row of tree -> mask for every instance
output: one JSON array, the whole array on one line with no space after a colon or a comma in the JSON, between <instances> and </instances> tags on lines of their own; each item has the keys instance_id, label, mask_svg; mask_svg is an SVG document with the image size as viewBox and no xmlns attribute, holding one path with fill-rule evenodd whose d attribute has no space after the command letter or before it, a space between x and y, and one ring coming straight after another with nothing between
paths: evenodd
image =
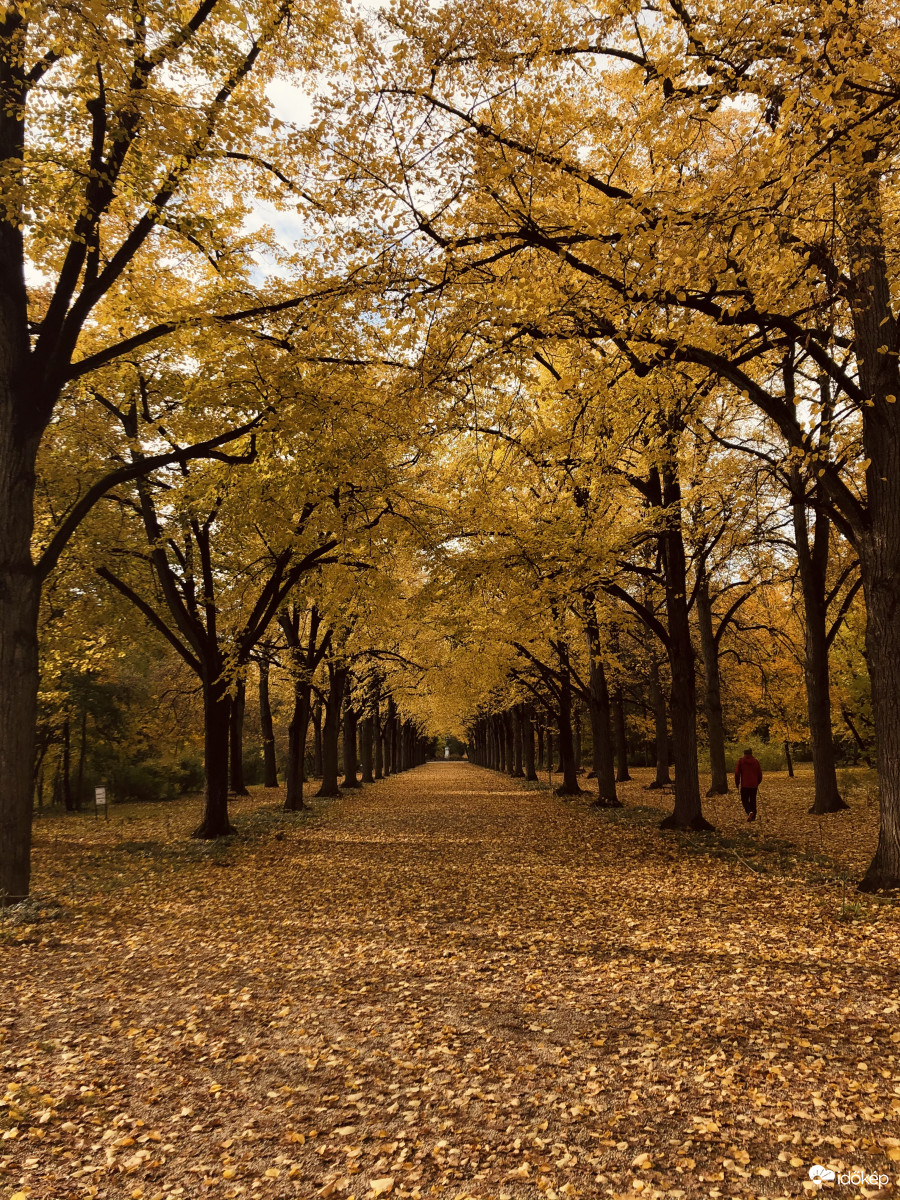
<instances>
[{"instance_id":1,"label":"row of tree","mask_svg":"<svg viewBox=\"0 0 900 1200\"><path fill-rule=\"evenodd\" d=\"M149 11L109 0L84 14L56 4L7 10L0 24L0 896L8 903L28 894L39 699L51 707L85 671L115 685L136 612L164 647L173 697L200 696L207 790L206 835L227 830L228 752L250 666L279 630L297 745L313 679L332 696L331 672L377 664L404 719L437 733L537 703L563 743L573 696L589 715L601 794L610 803L606 694L640 677L660 740L665 689L675 770L674 825L701 828L697 659L714 788L723 783L725 733L766 726L811 741L818 811L839 809L832 726L836 710L866 748L870 716L882 795L880 836L865 888L900 885L900 328L896 315L897 22L870 2L815 5L788 37L778 9L750 0L731 10L550 7L493 0L481 9L404 1L364 22L329 2L301 10L290 0L251 0L239 15L223 0ZM320 83L315 117L304 129L273 99L309 86L314 70ZM795 699L801 674L807 699L801 730ZM802 629L801 671L790 656Z\"/></svg>"}]
</instances>

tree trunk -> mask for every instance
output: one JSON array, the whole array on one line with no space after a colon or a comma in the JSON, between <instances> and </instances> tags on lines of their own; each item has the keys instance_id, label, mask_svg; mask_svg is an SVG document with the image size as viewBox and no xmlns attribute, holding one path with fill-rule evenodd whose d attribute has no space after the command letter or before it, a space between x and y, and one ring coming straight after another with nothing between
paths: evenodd
<instances>
[{"instance_id":1,"label":"tree trunk","mask_svg":"<svg viewBox=\"0 0 900 1200\"><path fill-rule=\"evenodd\" d=\"M784 740L784 748L786 759L788 775L792 779L794 776L794 769L790 746L790 742L788 740Z\"/></svg>"},{"instance_id":2,"label":"tree trunk","mask_svg":"<svg viewBox=\"0 0 900 1200\"><path fill-rule=\"evenodd\" d=\"M656 772L654 781L649 785L650 789L659 788L670 785L668 729L665 695L659 678L659 663L656 653L652 651L650 661L650 694L654 717Z\"/></svg>"},{"instance_id":3,"label":"tree trunk","mask_svg":"<svg viewBox=\"0 0 900 1200\"><path fill-rule=\"evenodd\" d=\"M230 788L232 794L242 796L250 795L244 781L243 762L243 727L245 707L245 683L241 679L237 685L235 695L232 700L230 724L230 764L229 768Z\"/></svg>"},{"instance_id":4,"label":"tree trunk","mask_svg":"<svg viewBox=\"0 0 900 1200\"><path fill-rule=\"evenodd\" d=\"M75 807L80 810L84 801L84 772L86 752L87 709L85 705L81 713L80 734L79 751L76 772L76 778L74 799Z\"/></svg>"},{"instance_id":5,"label":"tree trunk","mask_svg":"<svg viewBox=\"0 0 900 1200\"><path fill-rule=\"evenodd\" d=\"M322 774L321 785L316 796L323 797L335 797L341 795L338 780L339 743L341 728L341 710L348 672L346 667L336 667L329 664L329 690L325 706L325 714L322 735Z\"/></svg>"},{"instance_id":6,"label":"tree trunk","mask_svg":"<svg viewBox=\"0 0 900 1200\"><path fill-rule=\"evenodd\" d=\"M589 661L589 701L588 708L592 734L592 753L593 769L598 788L598 798L595 803L601 807L622 807L616 793L613 744L610 720L610 699L603 661L600 656L600 631L595 619L589 617L586 630L587 634Z\"/></svg>"},{"instance_id":7,"label":"tree trunk","mask_svg":"<svg viewBox=\"0 0 900 1200\"><path fill-rule=\"evenodd\" d=\"M663 517L665 524L660 540L665 576L665 593L671 685L670 708L672 723L675 765L674 812L661 823L661 828L707 830L713 828L703 816L699 785L699 774L697 757L696 690L693 647L691 642L687 594L687 577L681 518L681 495L675 459L668 459L660 468Z\"/></svg>"},{"instance_id":8,"label":"tree trunk","mask_svg":"<svg viewBox=\"0 0 900 1200\"><path fill-rule=\"evenodd\" d=\"M900 888L900 433L895 443L893 514L877 512L864 572L864 588L867 611L866 643L876 741L880 799L880 824L876 852L859 888L866 892Z\"/></svg>"},{"instance_id":9,"label":"tree trunk","mask_svg":"<svg viewBox=\"0 0 900 1200\"><path fill-rule=\"evenodd\" d=\"M880 826L876 853L859 887L864 891L900 888L900 402L900 332L892 305L876 167L865 163L855 184L847 192L844 221L851 281L848 288L860 381L867 402L862 407L863 451L869 464L866 469L867 521L857 545L867 612L866 643L877 751L880 797ZM878 352L885 345L889 353Z\"/></svg>"},{"instance_id":10,"label":"tree trunk","mask_svg":"<svg viewBox=\"0 0 900 1200\"><path fill-rule=\"evenodd\" d=\"M264 658L258 662L259 678L259 690L260 720L263 743L264 769L264 787L269 788L278 788L277 766L274 733L269 690L269 664Z\"/></svg>"},{"instance_id":11,"label":"tree trunk","mask_svg":"<svg viewBox=\"0 0 900 1200\"><path fill-rule=\"evenodd\" d=\"M360 741L361 781L364 784L374 782L373 765L373 750L374 720L371 714L367 714L359 724Z\"/></svg>"},{"instance_id":12,"label":"tree trunk","mask_svg":"<svg viewBox=\"0 0 900 1200\"><path fill-rule=\"evenodd\" d=\"M24 324L19 346L7 322L12 301L13 262L2 261L3 293L0 303L0 329L4 336L0 351L0 605L0 906L17 903L29 894L38 674L38 647L37 634L40 587L31 559L36 455L40 439L39 432L23 432L23 410L31 413L38 399L33 395L26 395L24 404L7 384L11 376L24 371L28 345ZM19 280L24 303L24 281Z\"/></svg>"},{"instance_id":13,"label":"tree trunk","mask_svg":"<svg viewBox=\"0 0 900 1200\"><path fill-rule=\"evenodd\" d=\"M534 725L532 711L529 705L523 704L521 708L523 756L524 764L524 778L529 781L536 781L538 777L536 771Z\"/></svg>"},{"instance_id":14,"label":"tree trunk","mask_svg":"<svg viewBox=\"0 0 900 1200\"><path fill-rule=\"evenodd\" d=\"M581 774L583 769L583 734L581 709L579 705L575 703L573 714L574 755L576 775Z\"/></svg>"},{"instance_id":15,"label":"tree trunk","mask_svg":"<svg viewBox=\"0 0 900 1200\"><path fill-rule=\"evenodd\" d=\"M809 812L820 814L836 812L848 808L838 791L832 724L827 632L827 572L829 552L830 522L820 513L815 516L815 527L811 547L807 522L808 513L797 468L792 473L793 519L798 568L804 607L804 671L814 777L815 799Z\"/></svg>"},{"instance_id":16,"label":"tree trunk","mask_svg":"<svg viewBox=\"0 0 900 1200\"><path fill-rule=\"evenodd\" d=\"M706 712L711 776L711 784L707 796L728 794L728 774L725 755L725 744L718 647L713 626L713 618L708 579L702 567L697 588L697 614L704 671Z\"/></svg>"},{"instance_id":17,"label":"tree trunk","mask_svg":"<svg viewBox=\"0 0 900 1200\"><path fill-rule=\"evenodd\" d=\"M384 778L383 739L380 712L380 704L376 704L373 715L374 763L374 780Z\"/></svg>"},{"instance_id":18,"label":"tree trunk","mask_svg":"<svg viewBox=\"0 0 900 1200\"><path fill-rule=\"evenodd\" d=\"M398 767L396 756L395 724L396 708L393 697L388 695L384 728L384 776L397 773Z\"/></svg>"},{"instance_id":19,"label":"tree trunk","mask_svg":"<svg viewBox=\"0 0 900 1200\"><path fill-rule=\"evenodd\" d=\"M68 716L64 720L62 732L62 759L61 776L63 801L67 812L74 811L75 807L73 801L71 783L71 727Z\"/></svg>"},{"instance_id":20,"label":"tree trunk","mask_svg":"<svg viewBox=\"0 0 900 1200\"><path fill-rule=\"evenodd\" d=\"M556 791L558 795L576 795L581 794L576 772L572 720L572 711L573 705L568 648L561 642L556 648L560 659L559 714L559 743L560 763L563 781Z\"/></svg>"},{"instance_id":21,"label":"tree trunk","mask_svg":"<svg viewBox=\"0 0 900 1200\"><path fill-rule=\"evenodd\" d=\"M345 694L342 743L344 778L341 782L341 788L360 788L361 784L357 777L358 771L357 738L358 717L352 701L350 686L350 678L348 672Z\"/></svg>"},{"instance_id":22,"label":"tree trunk","mask_svg":"<svg viewBox=\"0 0 900 1200\"><path fill-rule=\"evenodd\" d=\"M285 811L299 811L307 807L304 800L303 789L305 774L305 763L306 743L310 714L311 684L295 678L293 711L288 733L288 756L286 774L286 793L284 807Z\"/></svg>"},{"instance_id":23,"label":"tree trunk","mask_svg":"<svg viewBox=\"0 0 900 1200\"><path fill-rule=\"evenodd\" d=\"M235 833L228 816L228 766L232 703L226 685L222 680L222 663L216 662L204 672L203 681L204 717L204 749L206 784L205 793L205 808L203 820L191 836L202 839L213 839Z\"/></svg>"},{"instance_id":24,"label":"tree trunk","mask_svg":"<svg viewBox=\"0 0 900 1200\"><path fill-rule=\"evenodd\" d=\"M855 744L863 759L867 768L871 768L871 762L869 754L869 747L860 734L849 712L846 707L842 706L841 711L843 719L854 740ZM793 775L792 765L789 761L789 774ZM787 742L785 742L786 751L788 747Z\"/></svg>"},{"instance_id":25,"label":"tree trunk","mask_svg":"<svg viewBox=\"0 0 900 1200\"><path fill-rule=\"evenodd\" d=\"M627 753L627 736L625 716L623 691L620 684L615 690L613 704L613 733L617 766L616 771L616 782L629 782L631 778L628 768Z\"/></svg>"},{"instance_id":26,"label":"tree trunk","mask_svg":"<svg viewBox=\"0 0 900 1200\"><path fill-rule=\"evenodd\" d=\"M503 718L507 747L507 772L512 777L521 777L523 773L521 765L521 744L519 738L519 732L517 714L514 708L509 710L504 714Z\"/></svg>"},{"instance_id":27,"label":"tree trunk","mask_svg":"<svg viewBox=\"0 0 900 1200\"><path fill-rule=\"evenodd\" d=\"M322 707L321 702L317 700L313 707L313 728L314 732L313 769L315 777L321 779L323 774L323 750L322 727Z\"/></svg>"}]
</instances>

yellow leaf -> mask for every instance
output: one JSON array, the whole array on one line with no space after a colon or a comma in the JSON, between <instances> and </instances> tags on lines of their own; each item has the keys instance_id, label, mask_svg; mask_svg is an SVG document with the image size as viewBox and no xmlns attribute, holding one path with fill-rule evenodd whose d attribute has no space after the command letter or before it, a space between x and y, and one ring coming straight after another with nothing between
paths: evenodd
<instances>
[{"instance_id":1,"label":"yellow leaf","mask_svg":"<svg viewBox=\"0 0 900 1200\"><path fill-rule=\"evenodd\" d=\"M375 1179L370 1182L370 1187L374 1196L377 1197L384 1195L389 1195L393 1189L394 1181L394 1177L385 1177L383 1178Z\"/></svg>"}]
</instances>

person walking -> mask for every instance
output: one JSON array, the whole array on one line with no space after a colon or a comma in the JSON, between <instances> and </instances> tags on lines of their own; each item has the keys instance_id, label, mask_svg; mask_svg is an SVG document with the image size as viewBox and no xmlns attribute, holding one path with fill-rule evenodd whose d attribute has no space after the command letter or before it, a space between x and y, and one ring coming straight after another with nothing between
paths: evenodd
<instances>
[{"instance_id":1,"label":"person walking","mask_svg":"<svg viewBox=\"0 0 900 1200\"><path fill-rule=\"evenodd\" d=\"M763 776L761 766L758 760L754 757L751 749L745 749L742 758L738 760L734 773L735 783L740 789L741 802L747 815L748 822L755 821L757 816L757 792Z\"/></svg>"}]
</instances>

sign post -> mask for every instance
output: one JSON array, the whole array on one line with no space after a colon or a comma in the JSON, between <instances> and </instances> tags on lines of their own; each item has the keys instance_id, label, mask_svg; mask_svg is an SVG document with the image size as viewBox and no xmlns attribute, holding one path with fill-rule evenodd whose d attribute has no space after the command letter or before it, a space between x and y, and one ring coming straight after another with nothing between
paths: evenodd
<instances>
[{"instance_id":1,"label":"sign post","mask_svg":"<svg viewBox=\"0 0 900 1200\"><path fill-rule=\"evenodd\" d=\"M99 786L94 788L95 794L95 807L96 815L99 816L100 809L103 807L105 818L108 822L109 817L108 810L108 806L107 791L105 786Z\"/></svg>"}]
</instances>

